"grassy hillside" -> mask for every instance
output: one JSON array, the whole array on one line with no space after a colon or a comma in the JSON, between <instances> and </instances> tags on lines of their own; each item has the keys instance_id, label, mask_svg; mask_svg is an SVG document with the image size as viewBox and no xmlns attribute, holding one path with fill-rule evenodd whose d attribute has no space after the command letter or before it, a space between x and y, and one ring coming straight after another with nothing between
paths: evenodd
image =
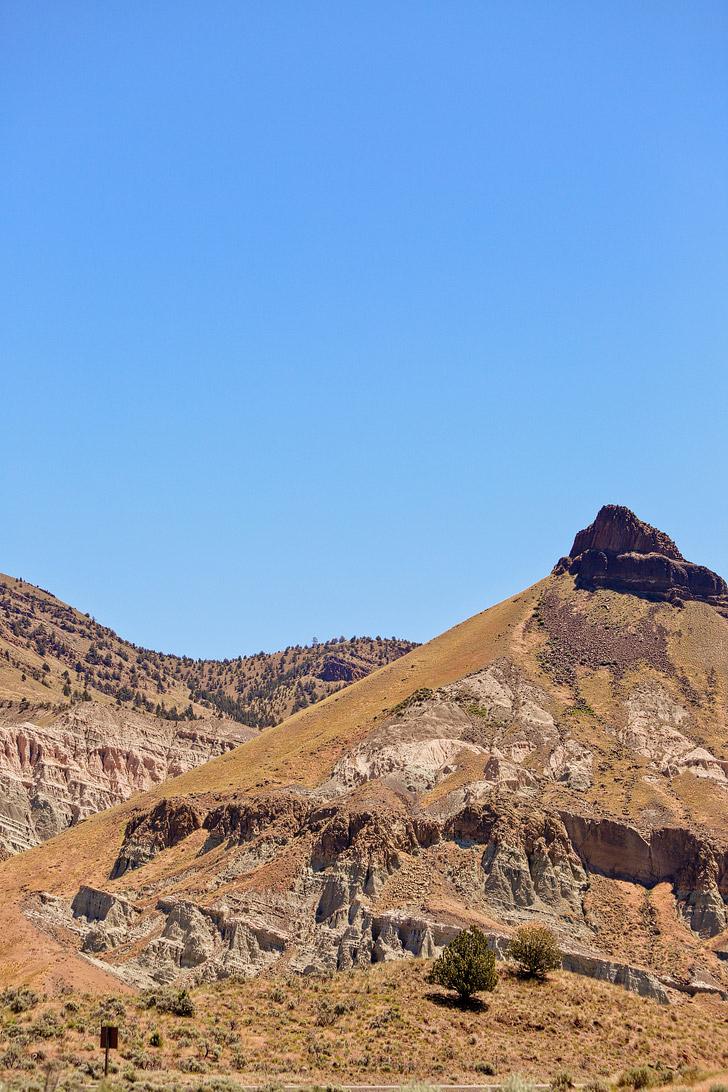
<instances>
[{"instance_id":1,"label":"grassy hillside","mask_svg":"<svg viewBox=\"0 0 728 1092\"><path fill-rule=\"evenodd\" d=\"M94 816L52 840L0 866L5 899L0 907L0 974L4 980L48 983L63 965L63 977L72 983L114 989L101 961L91 967L62 933L38 932L20 912L38 890L69 899L83 883L126 894L151 912L161 890L205 903L227 891L283 891L292 880L296 848L283 845L278 855L221 888L216 877L222 876L237 846L225 842L202 855L205 831L197 829L136 871L110 882L109 877L129 820L163 797L188 797L203 803L293 784L311 788L324 781L342 754L377 728L402 702L424 689L436 690L492 663L508 661L546 693L558 727L589 745L596 757L594 784L578 794L557 781L541 781L540 800L547 805L621 816L641 824L655 814L664 823L707 824L720 834L728 817L728 794L722 784L688 774L656 776L645 759L621 739L625 701L647 684L657 684L690 712L690 733L722 760L728 758L724 719L728 676L728 622L707 604L689 603L680 608L606 590L590 593L575 589L572 577L550 576L524 592L481 613L345 689L267 729L246 744L119 807ZM609 914L599 904L601 887L595 883L589 896L603 935L602 951L628 954L624 930L611 929ZM478 777L467 755L418 806L431 808L451 790ZM433 911L468 915L467 901L444 888ZM689 958L707 943L675 921L676 941ZM357 799L396 803L372 781L357 789ZM645 922L654 908L643 908L644 888L634 887L635 915ZM618 914L617 880L604 887L606 903ZM413 893L405 882L387 905L406 905ZM708 941L711 950L725 947L726 937ZM671 921L676 912L672 903L666 912ZM537 750L523 765L537 761ZM643 958L638 944L633 955Z\"/></svg>"},{"instance_id":2,"label":"grassy hillside","mask_svg":"<svg viewBox=\"0 0 728 1092\"><path fill-rule=\"evenodd\" d=\"M119 1052L111 1055L119 1086L152 1080L162 1088L226 1077L249 1087L270 1082L315 1084L395 1084L425 1079L444 1084L495 1084L517 1071L545 1084L565 1070L575 1082L615 1081L641 1065L651 1065L662 1081L677 1087L705 1087L728 1067L728 1032L721 1003L705 999L676 1006L662 1006L614 987L560 972L541 984L518 979L502 967L499 987L470 1008L460 1009L447 994L426 984L427 962L417 960L324 979L313 977L223 983L191 991L196 1014L183 1017L149 1004L154 995L137 1000L119 993L104 999L75 991L49 997L21 1014L12 1013L9 993L4 1007L5 1041L0 1044L0 1072L8 1061L7 1079L23 1064L41 1078L51 1060L67 1074L98 1075L102 1054L98 1046L98 1023L105 1020L119 1026ZM156 997L172 996L171 991L158 991Z\"/></svg>"},{"instance_id":3,"label":"grassy hillside","mask_svg":"<svg viewBox=\"0 0 728 1092\"><path fill-rule=\"evenodd\" d=\"M114 990L119 982L105 972L101 963L94 967L59 939L37 930L21 912L35 890L71 898L82 883L111 888L128 886L124 879L110 883L108 878L120 848L126 824L134 811L164 797L188 794L225 794L295 781L311 787L324 777L347 745L366 734L387 711L420 687L442 685L477 669L507 647L531 613L541 588L538 584L524 593L487 610L310 708L297 712L282 724L269 727L246 744L188 774L170 780L120 806L92 816L49 841L0 865L0 881L5 897L0 904L0 981L49 982L62 966L64 980L77 987ZM196 836L154 860L146 870L174 873L194 864L198 846Z\"/></svg>"},{"instance_id":4,"label":"grassy hillside","mask_svg":"<svg viewBox=\"0 0 728 1092\"><path fill-rule=\"evenodd\" d=\"M142 648L119 638L114 631L58 600L52 594L12 577L0 575L0 700L33 705L45 704L57 709L72 702L96 700L176 719L191 718L213 710L257 729L281 722L285 717L316 702L416 647L412 643L393 638L341 637L312 646L292 646L282 651L223 660L195 660Z\"/></svg>"}]
</instances>

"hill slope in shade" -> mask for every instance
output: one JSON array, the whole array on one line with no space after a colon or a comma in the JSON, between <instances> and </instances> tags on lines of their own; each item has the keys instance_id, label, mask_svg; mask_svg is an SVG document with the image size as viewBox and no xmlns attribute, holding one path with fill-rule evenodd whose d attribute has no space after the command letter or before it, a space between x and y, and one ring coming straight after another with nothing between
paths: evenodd
<instances>
[{"instance_id":1,"label":"hill slope in shade","mask_svg":"<svg viewBox=\"0 0 728 1092\"><path fill-rule=\"evenodd\" d=\"M601 977L665 1001L677 993L727 990L728 784L728 618L719 576L691 582L684 561L654 553L664 539L625 510L608 508L596 521L625 523L612 538L588 542L581 552L561 559L551 576L237 748L0 866L5 899L0 912L0 953L6 978L42 980L60 969L71 980L109 984L110 976L136 986L283 970L342 969L437 952L465 923L478 922L501 952L514 925L535 918L548 922L561 936L566 969ZM612 587L589 576L608 569ZM666 575L660 557L678 566Z\"/></svg>"}]
</instances>

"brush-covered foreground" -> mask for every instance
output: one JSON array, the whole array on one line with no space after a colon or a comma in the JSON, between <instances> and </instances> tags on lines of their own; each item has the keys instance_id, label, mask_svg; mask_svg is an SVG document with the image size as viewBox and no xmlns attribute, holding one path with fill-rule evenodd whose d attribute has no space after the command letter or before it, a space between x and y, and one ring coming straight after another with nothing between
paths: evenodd
<instances>
[{"instance_id":1,"label":"brush-covered foreground","mask_svg":"<svg viewBox=\"0 0 728 1092\"><path fill-rule=\"evenodd\" d=\"M119 1052L112 1054L112 1083L125 1089L208 1085L213 1092L221 1079L257 1086L272 1082L311 1084L403 1084L426 1079L442 1084L498 1084L517 1071L540 1083L550 1083L564 1070L579 1084L597 1081L622 1085L636 1067L650 1065L650 1080L677 1087L706 1087L728 1069L728 1027L725 1004L705 997L665 1006L614 987L558 971L543 983L519 978L502 967L498 988L469 1007L459 1007L454 997L425 983L430 961L412 960L328 977L310 976L221 982L181 994L173 988L145 994L95 996L64 989L41 998L23 1012L10 991L3 995L0 1065L4 1080L44 1089L49 1072L66 1088L78 1087L103 1073L98 1031L101 1024L119 1025Z\"/></svg>"}]
</instances>

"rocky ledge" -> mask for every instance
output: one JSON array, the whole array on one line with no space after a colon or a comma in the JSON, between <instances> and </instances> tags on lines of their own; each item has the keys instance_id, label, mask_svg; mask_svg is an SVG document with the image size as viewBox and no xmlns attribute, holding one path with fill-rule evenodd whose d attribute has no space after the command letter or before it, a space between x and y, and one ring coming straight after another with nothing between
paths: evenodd
<instances>
[{"instance_id":1,"label":"rocky ledge","mask_svg":"<svg viewBox=\"0 0 728 1092\"><path fill-rule=\"evenodd\" d=\"M106 890L83 883L71 901L39 890L29 895L23 913L35 926L80 948L84 955L135 988L257 975L281 961L287 972L332 972L389 960L437 956L462 927L474 920L504 925L488 934L491 947L502 956L513 925L539 918L557 931L567 970L614 982L663 1002L669 999L666 988L724 994L727 978L706 941L725 932L728 888L728 845L708 834L676 827L643 828L591 811L558 811L528 798L493 790L487 798L439 820L389 792L327 799L289 788L252 796L169 798L131 816L112 876L124 876L126 887ZM667 964L661 956L640 966L615 953L608 935L608 919L594 900L610 878L637 885L632 900L644 905L650 889L660 883L676 929L688 928L694 965ZM203 859L204 886L190 880L189 857L177 857L177 866L131 878L155 857L180 845L193 835L196 859ZM649 928L660 930L657 916Z\"/></svg>"},{"instance_id":2,"label":"rocky ledge","mask_svg":"<svg viewBox=\"0 0 728 1092\"><path fill-rule=\"evenodd\" d=\"M555 573L569 572L574 575L578 586L591 589L600 587L676 602L694 599L707 601L728 607L728 586L722 578L706 567L687 561L669 536L641 520L625 506L604 505L592 524L577 534L569 555L560 559L554 569Z\"/></svg>"}]
</instances>

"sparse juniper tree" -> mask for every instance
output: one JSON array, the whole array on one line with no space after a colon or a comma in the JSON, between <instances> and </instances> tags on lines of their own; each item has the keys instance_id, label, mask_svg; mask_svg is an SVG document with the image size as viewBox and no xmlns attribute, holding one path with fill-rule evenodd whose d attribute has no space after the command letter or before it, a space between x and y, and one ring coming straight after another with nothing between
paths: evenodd
<instances>
[{"instance_id":1,"label":"sparse juniper tree","mask_svg":"<svg viewBox=\"0 0 728 1092\"><path fill-rule=\"evenodd\" d=\"M462 1001L466 1002L477 992L494 990L498 981L494 954L490 949L486 938L482 931L474 925L468 930L461 931L445 949L443 953L434 963L427 977L427 982L456 990Z\"/></svg>"},{"instance_id":2,"label":"sparse juniper tree","mask_svg":"<svg viewBox=\"0 0 728 1092\"><path fill-rule=\"evenodd\" d=\"M518 963L520 973L528 977L545 978L548 972L560 968L562 955L553 932L544 924L534 922L518 927L506 950L507 957Z\"/></svg>"}]
</instances>

